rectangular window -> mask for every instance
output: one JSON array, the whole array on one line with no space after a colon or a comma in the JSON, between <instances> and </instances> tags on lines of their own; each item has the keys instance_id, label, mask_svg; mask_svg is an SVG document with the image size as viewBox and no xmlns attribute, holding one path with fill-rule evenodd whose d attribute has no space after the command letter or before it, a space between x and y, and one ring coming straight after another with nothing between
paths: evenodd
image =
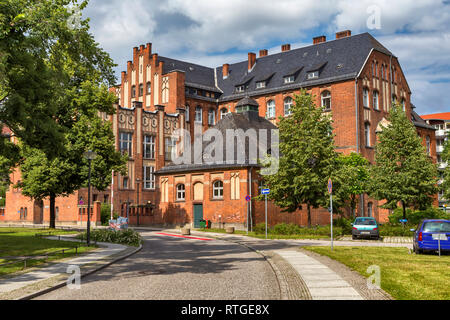
<instances>
[{"instance_id":1,"label":"rectangular window","mask_svg":"<svg viewBox=\"0 0 450 320\"><path fill-rule=\"evenodd\" d=\"M375 110L379 110L379 93L376 91L374 91L373 94L373 107Z\"/></svg>"},{"instance_id":2,"label":"rectangular window","mask_svg":"<svg viewBox=\"0 0 450 320\"><path fill-rule=\"evenodd\" d=\"M172 152L176 150L176 140L169 137L168 137L166 138L165 139L165 160L168 161L172 161Z\"/></svg>"},{"instance_id":3,"label":"rectangular window","mask_svg":"<svg viewBox=\"0 0 450 320\"><path fill-rule=\"evenodd\" d=\"M309 79L307 80L311 79L315 79L319 77L319 71L316 71L308 73L307 78Z\"/></svg>"},{"instance_id":4,"label":"rectangular window","mask_svg":"<svg viewBox=\"0 0 450 320\"><path fill-rule=\"evenodd\" d=\"M132 133L124 132L120 132L119 139L120 151L123 153L127 152L130 157L132 156Z\"/></svg>"},{"instance_id":5,"label":"rectangular window","mask_svg":"<svg viewBox=\"0 0 450 320\"><path fill-rule=\"evenodd\" d=\"M208 124L211 125L215 125L215 114L214 110L209 110L208 115Z\"/></svg>"},{"instance_id":6,"label":"rectangular window","mask_svg":"<svg viewBox=\"0 0 450 320\"><path fill-rule=\"evenodd\" d=\"M371 146L370 141L370 125L371 124L367 123L365 125L365 143L367 147L370 147Z\"/></svg>"},{"instance_id":7,"label":"rectangular window","mask_svg":"<svg viewBox=\"0 0 450 320\"><path fill-rule=\"evenodd\" d=\"M151 135L145 135L144 138L144 158L147 159L155 159L155 136Z\"/></svg>"},{"instance_id":8,"label":"rectangular window","mask_svg":"<svg viewBox=\"0 0 450 320\"><path fill-rule=\"evenodd\" d=\"M144 166L144 189L154 190L155 188L155 182L154 167L150 166Z\"/></svg>"},{"instance_id":9,"label":"rectangular window","mask_svg":"<svg viewBox=\"0 0 450 320\"><path fill-rule=\"evenodd\" d=\"M123 189L128 189L129 187L129 179L128 177L124 177L123 179L123 183L122 185Z\"/></svg>"},{"instance_id":10,"label":"rectangular window","mask_svg":"<svg viewBox=\"0 0 450 320\"><path fill-rule=\"evenodd\" d=\"M363 92L363 106L367 108L369 108L369 91L366 89L364 89Z\"/></svg>"},{"instance_id":11,"label":"rectangular window","mask_svg":"<svg viewBox=\"0 0 450 320\"><path fill-rule=\"evenodd\" d=\"M202 109L201 107L197 107L195 110L195 121L196 123L200 123L201 125L202 121Z\"/></svg>"},{"instance_id":12,"label":"rectangular window","mask_svg":"<svg viewBox=\"0 0 450 320\"><path fill-rule=\"evenodd\" d=\"M256 89L265 88L266 86L266 82L264 81L259 81L261 82L256 82Z\"/></svg>"},{"instance_id":13,"label":"rectangular window","mask_svg":"<svg viewBox=\"0 0 450 320\"><path fill-rule=\"evenodd\" d=\"M289 77L284 77L284 82L285 84L292 83L295 81L295 77L293 76L287 76Z\"/></svg>"},{"instance_id":14,"label":"rectangular window","mask_svg":"<svg viewBox=\"0 0 450 320\"><path fill-rule=\"evenodd\" d=\"M238 93L246 91L245 90L245 85L241 85L241 86L236 87L236 92Z\"/></svg>"}]
</instances>

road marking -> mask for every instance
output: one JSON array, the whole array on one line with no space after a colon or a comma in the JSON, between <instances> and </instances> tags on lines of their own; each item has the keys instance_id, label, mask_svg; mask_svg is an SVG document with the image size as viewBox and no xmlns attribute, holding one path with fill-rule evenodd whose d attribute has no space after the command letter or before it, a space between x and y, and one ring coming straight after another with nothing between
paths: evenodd
<instances>
[{"instance_id":1,"label":"road marking","mask_svg":"<svg viewBox=\"0 0 450 320\"><path fill-rule=\"evenodd\" d=\"M208 241L212 241L213 239L206 238L202 238L186 236L172 234L164 233L155 233L158 235L168 236L175 237L190 239L197 240Z\"/></svg>"}]
</instances>

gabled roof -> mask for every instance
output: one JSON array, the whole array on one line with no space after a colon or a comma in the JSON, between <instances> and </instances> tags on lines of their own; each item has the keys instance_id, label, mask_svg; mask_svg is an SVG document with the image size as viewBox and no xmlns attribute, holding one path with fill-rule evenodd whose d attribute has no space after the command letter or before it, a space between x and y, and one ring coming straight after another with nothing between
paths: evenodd
<instances>
[{"instance_id":1,"label":"gabled roof","mask_svg":"<svg viewBox=\"0 0 450 320\"><path fill-rule=\"evenodd\" d=\"M427 120L443 120L450 121L450 112L445 112L447 113L440 113L424 115L421 115L421 118Z\"/></svg>"},{"instance_id":2,"label":"gabled roof","mask_svg":"<svg viewBox=\"0 0 450 320\"><path fill-rule=\"evenodd\" d=\"M433 126L429 125L426 121L413 110L412 109L411 116L412 117L411 119L413 123L416 127L426 128L427 129L436 130Z\"/></svg>"},{"instance_id":3,"label":"gabled roof","mask_svg":"<svg viewBox=\"0 0 450 320\"><path fill-rule=\"evenodd\" d=\"M376 50L391 55L392 53L383 46L372 36L368 33L361 34L335 40L258 58L251 72L248 72L248 62L244 61L230 65L228 78L223 79L222 67L217 68L218 86L224 93L219 100L225 101L237 99L249 94L284 89L291 89L356 78L358 74L363 67L371 51ZM240 94L235 92L235 87L243 78L247 79L254 75L254 80L250 82L248 90ZM256 81L273 72L274 74L264 90L259 89L256 91ZM283 78L296 70L300 70L293 84L284 84ZM312 80L307 80L307 72L322 69L318 79Z\"/></svg>"}]
</instances>

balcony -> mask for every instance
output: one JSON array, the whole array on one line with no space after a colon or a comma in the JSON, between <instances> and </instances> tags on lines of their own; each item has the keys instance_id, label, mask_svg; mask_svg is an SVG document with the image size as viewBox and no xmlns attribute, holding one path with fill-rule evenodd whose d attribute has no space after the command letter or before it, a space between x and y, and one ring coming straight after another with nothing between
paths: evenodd
<instances>
[{"instance_id":1,"label":"balcony","mask_svg":"<svg viewBox=\"0 0 450 320\"><path fill-rule=\"evenodd\" d=\"M448 164L445 162L441 162L439 163L438 164L438 169L443 169L447 168Z\"/></svg>"},{"instance_id":2,"label":"balcony","mask_svg":"<svg viewBox=\"0 0 450 320\"><path fill-rule=\"evenodd\" d=\"M441 130L436 130L435 132L435 136L438 137L442 137L446 136L446 132L447 134L446 130L439 129Z\"/></svg>"},{"instance_id":3,"label":"balcony","mask_svg":"<svg viewBox=\"0 0 450 320\"><path fill-rule=\"evenodd\" d=\"M437 154L438 153L442 153L444 150L444 146L440 145L442 146L437 146L436 149Z\"/></svg>"}]
</instances>

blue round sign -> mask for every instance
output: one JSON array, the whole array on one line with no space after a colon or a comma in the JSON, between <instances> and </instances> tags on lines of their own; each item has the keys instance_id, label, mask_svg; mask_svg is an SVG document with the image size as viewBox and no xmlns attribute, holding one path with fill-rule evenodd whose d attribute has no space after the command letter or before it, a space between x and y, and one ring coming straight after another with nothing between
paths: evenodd
<instances>
[{"instance_id":1,"label":"blue round sign","mask_svg":"<svg viewBox=\"0 0 450 320\"><path fill-rule=\"evenodd\" d=\"M251 201L251 197L249 196L250 195L246 196L246 201L249 202Z\"/></svg>"}]
</instances>

